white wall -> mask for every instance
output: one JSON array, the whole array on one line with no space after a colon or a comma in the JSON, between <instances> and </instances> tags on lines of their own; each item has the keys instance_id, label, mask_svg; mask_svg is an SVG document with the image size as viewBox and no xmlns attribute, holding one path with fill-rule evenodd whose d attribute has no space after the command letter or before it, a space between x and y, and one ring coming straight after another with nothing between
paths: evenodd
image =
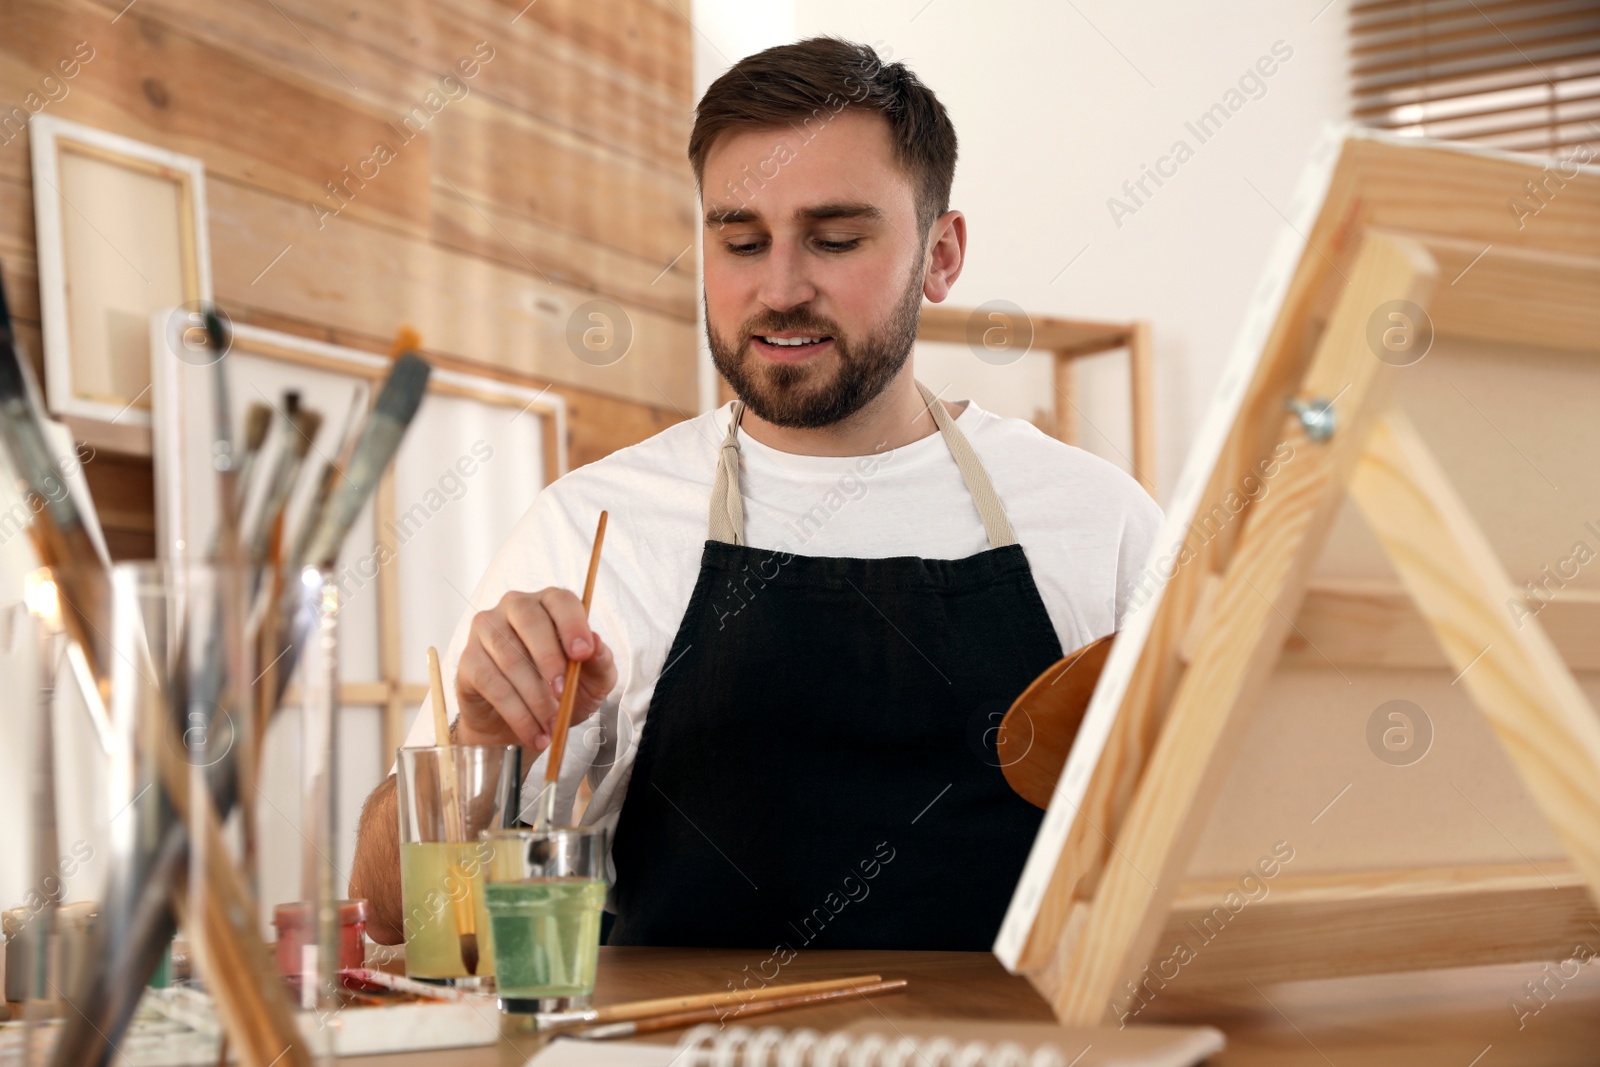
<instances>
[{"instance_id":1,"label":"white wall","mask_svg":"<svg viewBox=\"0 0 1600 1067\"><path fill-rule=\"evenodd\" d=\"M740 25L784 26L790 9L795 37L833 34L875 45L886 58L904 61L937 93L951 114L961 143L952 204L968 215L969 260L950 300L964 307L1004 298L1031 312L1088 318L1151 319L1155 338L1158 496L1170 491L1231 342L1303 162L1322 124L1347 114L1346 13L1343 4L1246 0L1193 4L1170 0L1134 5L1107 0L980 2L973 0L783 0L774 3L696 4L695 21L705 37L736 43ZM1048 364L1041 354L1002 369L981 362L965 349L927 345L918 354L919 377L948 398L971 397L992 410L1027 417L1049 404ZM1080 370L1080 427L1084 446L1128 467L1125 364L1120 355L1100 357ZM1292 53L1204 144L1185 128L1238 84L1241 75L1280 40ZM1183 138L1194 154L1137 206L1121 188L1166 155ZM725 45L706 57L719 73L736 55ZM1135 209L1115 222L1107 202L1115 195Z\"/></svg>"},{"instance_id":2,"label":"white wall","mask_svg":"<svg viewBox=\"0 0 1600 1067\"><path fill-rule=\"evenodd\" d=\"M696 101L700 98L712 82L740 58L795 39L795 13L793 0L693 0L691 20L694 33L694 80ZM697 335L699 358L700 409L704 411L718 406L718 379L705 338L704 304L697 301ZM697 262L703 262L703 233L696 228Z\"/></svg>"}]
</instances>

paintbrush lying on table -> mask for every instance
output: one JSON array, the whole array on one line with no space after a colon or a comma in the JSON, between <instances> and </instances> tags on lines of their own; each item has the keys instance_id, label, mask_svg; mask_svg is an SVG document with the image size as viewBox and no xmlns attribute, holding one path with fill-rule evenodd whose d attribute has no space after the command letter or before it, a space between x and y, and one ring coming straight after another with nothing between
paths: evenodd
<instances>
[{"instance_id":1,"label":"paintbrush lying on table","mask_svg":"<svg viewBox=\"0 0 1600 1067\"><path fill-rule=\"evenodd\" d=\"M637 1022L651 1018L709 1009L740 1009L723 1012L728 1017L746 1013L751 1004L842 990L846 993L875 986L883 981L881 975L871 974L758 987L750 990L722 990L714 992L625 1002L592 1008L534 1014L534 1028L541 1032L559 1032L603 1025Z\"/></svg>"},{"instance_id":2,"label":"paintbrush lying on table","mask_svg":"<svg viewBox=\"0 0 1600 1067\"><path fill-rule=\"evenodd\" d=\"M868 982L846 979L836 983L810 983L787 987L767 987L761 992L771 994L760 998L728 999L726 994L713 994L715 1001L684 1009L638 1016L620 1021L601 1023L574 1031L570 1036L588 1040L602 1040L632 1036L705 1023L722 1023L730 1019L816 1005L842 999L902 991L908 984L905 979L876 980Z\"/></svg>"}]
</instances>

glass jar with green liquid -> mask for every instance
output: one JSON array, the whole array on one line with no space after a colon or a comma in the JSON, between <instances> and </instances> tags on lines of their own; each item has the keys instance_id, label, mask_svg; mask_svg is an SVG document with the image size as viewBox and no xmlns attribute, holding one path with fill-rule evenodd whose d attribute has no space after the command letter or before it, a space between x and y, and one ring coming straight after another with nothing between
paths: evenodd
<instances>
[{"instance_id":1,"label":"glass jar with green liquid","mask_svg":"<svg viewBox=\"0 0 1600 1067\"><path fill-rule=\"evenodd\" d=\"M570 1007L586 1003L595 986L602 910L606 899L606 832L601 827L553 827L541 829L520 828L487 832L483 839L491 848L484 889L497 966L497 991L506 1010L524 1010L530 1002L559 1000Z\"/></svg>"}]
</instances>

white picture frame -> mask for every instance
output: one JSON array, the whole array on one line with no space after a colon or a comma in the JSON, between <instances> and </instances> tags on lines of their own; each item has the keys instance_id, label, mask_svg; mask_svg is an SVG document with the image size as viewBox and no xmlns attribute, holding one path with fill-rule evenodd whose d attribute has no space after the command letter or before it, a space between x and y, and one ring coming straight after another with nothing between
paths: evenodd
<instances>
[{"instance_id":1,"label":"white picture frame","mask_svg":"<svg viewBox=\"0 0 1600 1067\"><path fill-rule=\"evenodd\" d=\"M153 441L158 559L173 561L204 559L215 518L215 480L210 467L210 417L215 369L183 347L176 331L186 319L176 307L153 311L147 324L152 376ZM341 691L345 703L381 706L384 710L383 751L391 750L405 734L404 712L419 703L427 689L414 653L419 642L446 644L449 631L420 633L407 601L431 604L427 617L453 623L456 613L436 592L403 589L401 572L419 576L459 572L463 546L437 537L437 531L413 545L404 566L385 567L370 577L377 597L357 600L341 634ZM328 382L343 379L359 392L358 414L365 415L392 361L384 355L247 325L234 325L229 353L229 390L238 444L245 411L252 402L278 403L277 388L305 383L306 403L318 409L324 420L286 512L291 529L315 486L323 457L336 456L352 392L329 391ZM396 503L396 489L438 478L423 441L435 411L449 404L478 405L485 416L498 410L515 422L528 413L536 417L540 489L567 472L567 411L564 399L552 391L463 369L435 367L429 378L428 395L407 439L351 534L345 553L365 561L381 541L399 553L395 538L409 531L395 521L411 497ZM495 500L495 545L508 533L521 509L503 507L505 496L531 499L536 489L514 475L519 468L502 461L473 485L499 485L485 493L474 489L479 505ZM271 361L276 384L262 384L240 371L252 359ZM435 566L416 566L417 551L444 553ZM455 573L455 584L476 583L476 576ZM467 556L486 565L483 544ZM417 477L408 478L408 464L424 463ZM493 436L496 426L484 417L485 433ZM452 513L439 529L465 517ZM264 450L260 463L268 465L273 457ZM248 522L255 495L244 513Z\"/></svg>"},{"instance_id":2,"label":"white picture frame","mask_svg":"<svg viewBox=\"0 0 1600 1067\"><path fill-rule=\"evenodd\" d=\"M151 454L147 321L153 309L212 300L204 167L200 159L42 113L29 120L47 404L79 440L126 454Z\"/></svg>"}]
</instances>

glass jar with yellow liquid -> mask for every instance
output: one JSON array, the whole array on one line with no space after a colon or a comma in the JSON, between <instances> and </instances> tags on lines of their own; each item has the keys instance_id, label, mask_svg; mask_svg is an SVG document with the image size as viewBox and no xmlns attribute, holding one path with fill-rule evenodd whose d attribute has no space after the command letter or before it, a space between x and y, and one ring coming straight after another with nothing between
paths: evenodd
<instances>
[{"instance_id":1,"label":"glass jar with yellow liquid","mask_svg":"<svg viewBox=\"0 0 1600 1067\"><path fill-rule=\"evenodd\" d=\"M398 785L403 921L407 975L480 989L496 971L483 892L483 876L490 852L480 833L513 825L518 815L521 777L519 748L514 745L456 745L400 749Z\"/></svg>"}]
</instances>

